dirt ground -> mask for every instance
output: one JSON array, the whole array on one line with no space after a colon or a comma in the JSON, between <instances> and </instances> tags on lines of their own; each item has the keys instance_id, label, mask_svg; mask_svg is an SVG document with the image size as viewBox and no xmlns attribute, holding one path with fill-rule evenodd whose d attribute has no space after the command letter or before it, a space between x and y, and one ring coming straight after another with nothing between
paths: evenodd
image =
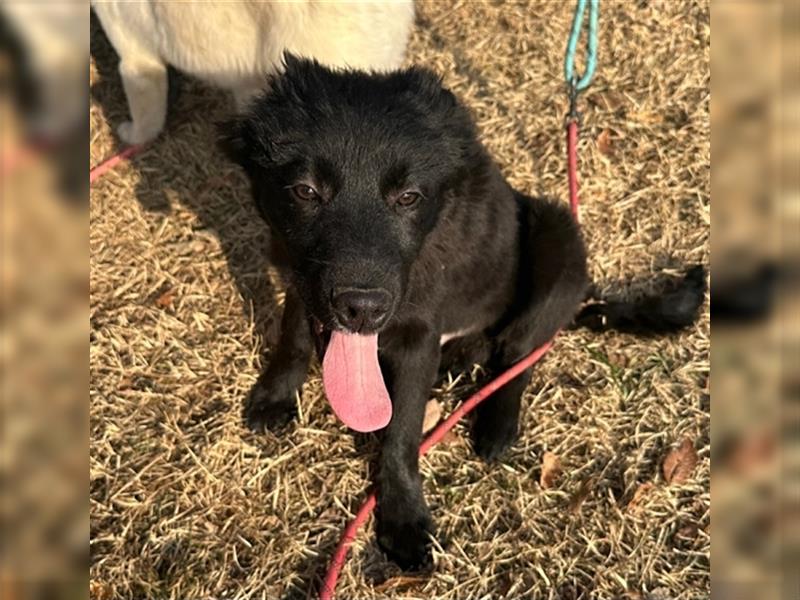
<instances>
[{"instance_id":1,"label":"dirt ground","mask_svg":"<svg viewBox=\"0 0 800 600\"><path fill-rule=\"evenodd\" d=\"M91 192L91 594L93 598L312 598L342 528L364 498L377 445L375 436L354 437L335 419L324 398L316 363L300 399L299 425L284 437L252 434L241 423L241 405L275 342L283 295L264 253L268 232L251 205L245 179L215 148L214 123L225 118L230 98L195 81L183 77L165 134L142 154L96 183ZM672 338L640 339L620 334L564 333L537 369L525 396L522 437L500 465L487 466L473 455L465 425L420 462L438 532L433 574L403 575L383 558L374 541L373 521L358 535L339 583L340 598L707 598L709 594L709 321L707 307L697 327ZM705 2L602 2L598 72L581 102L584 121L579 151L583 225L590 250L590 271L600 290L621 291L631 278L647 289L658 273L679 273L688 265L709 262L709 12ZM532 4L421 2L407 61L433 67L473 110L486 143L513 185L527 193L566 198L563 55L574 3L543 1ZM96 164L118 147L112 130L127 114L114 54L94 22L92 43L91 164ZM680 478L664 476L664 458L686 438L700 460ZM471 373L458 375L433 393L448 413L471 387ZM544 452L558 456L563 473L550 488L540 483Z\"/></svg>"}]
</instances>

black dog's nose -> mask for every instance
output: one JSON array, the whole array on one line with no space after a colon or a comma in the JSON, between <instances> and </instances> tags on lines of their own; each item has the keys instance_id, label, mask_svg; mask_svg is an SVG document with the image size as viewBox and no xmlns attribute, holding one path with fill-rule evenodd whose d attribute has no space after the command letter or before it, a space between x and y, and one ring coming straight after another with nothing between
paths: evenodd
<instances>
[{"instance_id":1,"label":"black dog's nose","mask_svg":"<svg viewBox=\"0 0 800 600\"><path fill-rule=\"evenodd\" d=\"M363 329L371 331L379 327L390 310L393 298L389 292L381 288L369 289L347 288L334 288L332 295L332 305L337 318L341 325L353 332L359 332Z\"/></svg>"}]
</instances>

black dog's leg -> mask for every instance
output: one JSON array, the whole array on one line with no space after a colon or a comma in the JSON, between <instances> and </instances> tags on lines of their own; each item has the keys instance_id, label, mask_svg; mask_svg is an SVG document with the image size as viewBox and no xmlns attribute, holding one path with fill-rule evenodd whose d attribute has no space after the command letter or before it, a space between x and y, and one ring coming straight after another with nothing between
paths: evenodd
<instances>
[{"instance_id":1,"label":"black dog's leg","mask_svg":"<svg viewBox=\"0 0 800 600\"><path fill-rule=\"evenodd\" d=\"M503 454L517 438L522 394L530 381L534 367L530 367L483 402L476 410L476 417L473 428L473 439L475 451L480 457L487 461L495 460ZM491 370L489 375L492 380L506 369Z\"/></svg>"},{"instance_id":2,"label":"black dog's leg","mask_svg":"<svg viewBox=\"0 0 800 600\"><path fill-rule=\"evenodd\" d=\"M554 336L556 332L572 320L584 296L588 282L585 251L577 224L563 205L542 200L534 200L518 194L520 210L520 262L518 272L517 297L507 315L493 332L494 350L487 369L490 377L494 378ZM533 372L532 366L496 392L478 407L473 432L476 454L491 461L501 455L517 438L521 398Z\"/></svg>"},{"instance_id":3,"label":"black dog's leg","mask_svg":"<svg viewBox=\"0 0 800 600\"><path fill-rule=\"evenodd\" d=\"M430 561L429 534L432 530L432 520L422 492L421 480L418 468L418 453L421 440L424 411L436 374L440 356L439 338L436 334L424 325L403 327L399 335L393 335L391 345L381 349L382 370L389 386L393 407L393 416L386 430L380 458L378 479L377 536L379 544L391 559L404 569L410 569L426 565Z\"/></svg>"},{"instance_id":4,"label":"black dog's leg","mask_svg":"<svg viewBox=\"0 0 800 600\"><path fill-rule=\"evenodd\" d=\"M287 290L284 311L282 319L280 339L268 366L260 376L250 393L244 408L244 416L247 426L255 431L277 428L289 422L296 414L297 409L295 395L305 380L313 346L313 341L303 305L294 288L290 286Z\"/></svg>"}]
</instances>

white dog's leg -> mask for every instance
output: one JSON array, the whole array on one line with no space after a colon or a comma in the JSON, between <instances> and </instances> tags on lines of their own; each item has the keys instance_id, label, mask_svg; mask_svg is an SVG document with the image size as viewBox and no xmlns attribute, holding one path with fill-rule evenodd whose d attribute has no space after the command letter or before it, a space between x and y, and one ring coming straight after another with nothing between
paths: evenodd
<instances>
[{"instance_id":1,"label":"white dog's leg","mask_svg":"<svg viewBox=\"0 0 800 600\"><path fill-rule=\"evenodd\" d=\"M165 124L167 108L167 70L165 65L155 60L143 60L139 56L135 59L122 58L119 68L132 120L121 124L117 131L123 142L130 144L140 144L150 141L159 135Z\"/></svg>"}]
</instances>

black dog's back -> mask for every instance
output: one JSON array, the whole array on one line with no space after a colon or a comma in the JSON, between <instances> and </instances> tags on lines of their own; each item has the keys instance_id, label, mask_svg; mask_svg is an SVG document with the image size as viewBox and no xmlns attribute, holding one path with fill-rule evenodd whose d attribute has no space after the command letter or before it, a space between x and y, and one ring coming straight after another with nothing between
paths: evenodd
<instances>
[{"instance_id":1,"label":"black dog's back","mask_svg":"<svg viewBox=\"0 0 800 600\"><path fill-rule=\"evenodd\" d=\"M499 341L506 349L507 359L520 360L530 344L537 346L546 342L571 321L586 292L588 281L586 266L586 253L579 227L565 204L549 199L534 199L515 191L518 209L520 232L520 264L517 276L517 295L506 316L493 328ZM520 340L525 340L522 348Z\"/></svg>"},{"instance_id":2,"label":"black dog's back","mask_svg":"<svg viewBox=\"0 0 800 600\"><path fill-rule=\"evenodd\" d=\"M449 341L443 348L441 368L455 371L462 370L474 364L488 365L495 371L513 364L535 348L551 339L561 329L570 323L586 293L588 278L586 270L586 254L579 226L564 203L549 199L536 198L514 191L518 239L518 247L515 256L505 258L518 263L515 269L513 293L503 313L485 330Z\"/></svg>"}]
</instances>

